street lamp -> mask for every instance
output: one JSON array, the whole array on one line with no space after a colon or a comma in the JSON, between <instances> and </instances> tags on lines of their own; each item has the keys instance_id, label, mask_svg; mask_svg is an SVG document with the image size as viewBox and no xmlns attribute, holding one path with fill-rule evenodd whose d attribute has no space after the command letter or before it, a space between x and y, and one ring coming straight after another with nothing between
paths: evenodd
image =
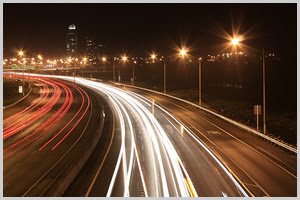
<instances>
[{"instance_id":1,"label":"street lamp","mask_svg":"<svg viewBox=\"0 0 300 200\"><path fill-rule=\"evenodd\" d=\"M23 93L23 97L24 95L24 69L25 67L23 63L23 76L22 81ZM21 61L22 59L22 58L24 55L24 51L22 50L21 49L18 53L18 54L20 58Z\"/></svg>"},{"instance_id":2,"label":"street lamp","mask_svg":"<svg viewBox=\"0 0 300 200\"><path fill-rule=\"evenodd\" d=\"M266 134L266 83L265 66L265 58L264 47L262 50L262 67L263 73L262 71L263 79L263 133ZM238 38L232 38L231 40L231 44L235 47L239 45L240 41Z\"/></svg>"},{"instance_id":3,"label":"street lamp","mask_svg":"<svg viewBox=\"0 0 300 200\"><path fill-rule=\"evenodd\" d=\"M265 70L265 57L264 48L262 49L262 53L263 59L262 57L263 77L263 131L265 135L266 133L266 86L265 88L266 83Z\"/></svg>"},{"instance_id":4,"label":"street lamp","mask_svg":"<svg viewBox=\"0 0 300 200\"><path fill-rule=\"evenodd\" d=\"M122 61L125 62L128 60L127 56L123 55L125 56L122 56Z\"/></svg>"},{"instance_id":5,"label":"street lamp","mask_svg":"<svg viewBox=\"0 0 300 200\"><path fill-rule=\"evenodd\" d=\"M184 48L182 48L179 53L182 58L186 58L185 57L187 54L187 50Z\"/></svg>"},{"instance_id":6,"label":"street lamp","mask_svg":"<svg viewBox=\"0 0 300 200\"><path fill-rule=\"evenodd\" d=\"M113 67L112 65L113 69L113 82L115 82L115 62L114 64L116 57L113 57L113 62L112 60L113 64L112 62Z\"/></svg>"},{"instance_id":7,"label":"street lamp","mask_svg":"<svg viewBox=\"0 0 300 200\"><path fill-rule=\"evenodd\" d=\"M233 46L237 46L239 43L239 39L237 38L232 38L231 42Z\"/></svg>"},{"instance_id":8,"label":"street lamp","mask_svg":"<svg viewBox=\"0 0 300 200\"><path fill-rule=\"evenodd\" d=\"M38 64L40 70L41 64L41 63L43 59L42 55L38 54L40 55L37 55L38 60L39 58L39 63Z\"/></svg>"},{"instance_id":9,"label":"street lamp","mask_svg":"<svg viewBox=\"0 0 300 200\"><path fill-rule=\"evenodd\" d=\"M156 58L156 54L152 53L154 54L151 54L151 59L154 61Z\"/></svg>"},{"instance_id":10,"label":"street lamp","mask_svg":"<svg viewBox=\"0 0 300 200\"><path fill-rule=\"evenodd\" d=\"M83 68L86 66L87 58L88 57L83 57L82 61L83 63ZM83 78L83 69L81 69L82 75Z\"/></svg>"},{"instance_id":11,"label":"street lamp","mask_svg":"<svg viewBox=\"0 0 300 200\"><path fill-rule=\"evenodd\" d=\"M126 63L128 59L129 58L125 55L124 54L121 58L123 63ZM121 74L120 67L119 65L119 70L118 81L121 82Z\"/></svg>"},{"instance_id":12,"label":"street lamp","mask_svg":"<svg viewBox=\"0 0 300 200\"><path fill-rule=\"evenodd\" d=\"M104 56L101 58L103 65L102 64L103 68L105 65L103 64L107 62L107 58Z\"/></svg>"},{"instance_id":13,"label":"street lamp","mask_svg":"<svg viewBox=\"0 0 300 200\"><path fill-rule=\"evenodd\" d=\"M135 83L135 70L134 69L136 62L135 60L133 64L132 63L133 68L132 77L132 83L133 87L135 85L134 81Z\"/></svg>"},{"instance_id":14,"label":"street lamp","mask_svg":"<svg viewBox=\"0 0 300 200\"><path fill-rule=\"evenodd\" d=\"M166 63L165 58L163 59L164 63L163 65L164 71L164 93L166 93ZM153 62L154 62L157 56L155 53L152 53L150 56Z\"/></svg>"},{"instance_id":15,"label":"street lamp","mask_svg":"<svg viewBox=\"0 0 300 200\"><path fill-rule=\"evenodd\" d=\"M83 57L83 63L86 64L87 60L87 58L85 57Z\"/></svg>"},{"instance_id":16,"label":"street lamp","mask_svg":"<svg viewBox=\"0 0 300 200\"><path fill-rule=\"evenodd\" d=\"M202 59L201 57L199 58L198 59L199 75L199 106L202 106Z\"/></svg>"}]
</instances>

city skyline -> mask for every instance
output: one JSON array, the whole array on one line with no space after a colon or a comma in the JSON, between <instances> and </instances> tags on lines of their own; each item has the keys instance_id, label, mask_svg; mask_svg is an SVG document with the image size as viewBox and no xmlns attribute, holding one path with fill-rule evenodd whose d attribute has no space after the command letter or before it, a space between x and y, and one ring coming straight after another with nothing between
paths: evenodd
<instances>
[{"instance_id":1,"label":"city skyline","mask_svg":"<svg viewBox=\"0 0 300 200\"><path fill-rule=\"evenodd\" d=\"M290 11L292 5L272 5L263 9L254 5L249 6L255 10L249 13L248 5L236 4L229 5L221 4L214 6L207 4L185 4L180 6L175 4L171 5L163 4L133 4L122 7L122 4L96 4L92 7L75 4L61 4L57 5L45 4L35 4L31 6L19 4L3 4L6 8L4 12L4 56L14 54L16 49L24 48L29 51L41 53L50 57L57 57L65 53L65 31L70 24L76 24L79 40L84 40L85 35L92 36L107 47L107 51L118 53L125 52L140 55L144 55L152 51L170 52L177 45L191 46L196 54L220 53L220 47L226 42L225 33L232 35L239 29L239 34L246 34L248 40L242 41L246 44L251 43L249 50L254 49L259 52L263 46L285 57L291 53L286 53L285 49L295 49L293 42L296 35L294 26L287 26L285 20L291 24L296 23L294 13ZM38 15L41 22L35 23L31 19ZM269 12L271 17L264 17L265 10ZM283 13L279 16L274 13ZM9 17L13 13L15 17ZM24 27L25 21L29 21ZM51 13L55 9L55 14ZM18 32L19 27L22 32ZM281 41L284 36L285 40ZM36 44L44 44L40 46ZM47 48L40 47L47 46Z\"/></svg>"},{"instance_id":2,"label":"city skyline","mask_svg":"<svg viewBox=\"0 0 300 200\"><path fill-rule=\"evenodd\" d=\"M229 197L297 197L297 145L298 141L297 94L297 10L300 6L295 3L167 3L125 3L3 3L3 10L3 109L3 197Z\"/></svg>"}]
</instances>

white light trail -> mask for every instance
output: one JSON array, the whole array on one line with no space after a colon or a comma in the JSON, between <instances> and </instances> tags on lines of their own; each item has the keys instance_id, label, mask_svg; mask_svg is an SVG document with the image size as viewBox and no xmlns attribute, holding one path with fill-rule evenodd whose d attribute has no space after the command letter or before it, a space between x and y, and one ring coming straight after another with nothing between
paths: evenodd
<instances>
[{"instance_id":1,"label":"white light trail","mask_svg":"<svg viewBox=\"0 0 300 200\"><path fill-rule=\"evenodd\" d=\"M198 196L191 179L176 150L165 131L155 117L151 114L151 101L140 95L130 92L126 92L120 89L101 83L80 78L76 78L76 83L89 87L91 87L108 96L109 101L111 102L117 114L120 123L121 131L121 144L118 158L107 193L107 197L111 196L117 181L117 174L122 170L124 182L123 195L130 196L130 189L131 181L134 165L134 156L137 161L138 170L140 175L146 196L162 196L166 197L173 196ZM168 112L156 103L156 107L162 111L184 129L216 162L224 171L237 187L244 196L248 196L242 187L220 161L216 157L200 140L196 138L190 130ZM141 134L149 140L143 141L147 148L147 152L151 153L150 161L140 162L134 128L134 122L141 128ZM148 190L153 182L149 182L149 176L152 181L152 179L154 174L155 190ZM149 171L142 172L142 166L146 162L150 166ZM61 78L72 82L74 77L51 76L55 78ZM126 146L130 148L129 157L129 162L127 162L126 155ZM128 110L138 121L132 122ZM180 132L173 123L168 120L173 127ZM130 143L125 143L126 139L130 139ZM129 127L129 134L126 130L126 126ZM167 179L167 172L169 176L172 179ZM169 193L174 190L176 194ZM147 181L144 177L148 177Z\"/></svg>"},{"instance_id":2,"label":"white light trail","mask_svg":"<svg viewBox=\"0 0 300 200\"><path fill-rule=\"evenodd\" d=\"M160 106L156 104L156 106L170 117L180 125L184 127L184 128L191 137L201 146L206 150L217 163L223 170L227 175L233 182L239 190L245 197L249 197L249 196L245 190L243 188L233 176L219 160L205 145L194 136L195 135L179 121L167 111L163 108ZM142 96L137 94L133 94L140 97L141 98L145 99L145 100L150 102L151 101Z\"/></svg>"}]
</instances>

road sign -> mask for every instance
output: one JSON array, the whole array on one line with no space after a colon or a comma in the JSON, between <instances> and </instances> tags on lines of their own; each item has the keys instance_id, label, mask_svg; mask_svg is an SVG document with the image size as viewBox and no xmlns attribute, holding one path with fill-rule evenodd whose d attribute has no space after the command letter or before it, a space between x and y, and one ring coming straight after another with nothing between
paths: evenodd
<instances>
[{"instance_id":1,"label":"road sign","mask_svg":"<svg viewBox=\"0 0 300 200\"><path fill-rule=\"evenodd\" d=\"M23 93L23 86L19 86L19 93Z\"/></svg>"},{"instance_id":2,"label":"road sign","mask_svg":"<svg viewBox=\"0 0 300 200\"><path fill-rule=\"evenodd\" d=\"M254 105L254 115L261 115L261 105Z\"/></svg>"}]
</instances>

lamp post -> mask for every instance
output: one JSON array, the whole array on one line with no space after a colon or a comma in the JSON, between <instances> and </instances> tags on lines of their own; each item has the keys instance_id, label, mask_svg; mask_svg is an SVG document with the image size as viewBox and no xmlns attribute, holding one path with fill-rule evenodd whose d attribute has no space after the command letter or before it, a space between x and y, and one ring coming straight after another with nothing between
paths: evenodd
<instances>
[{"instance_id":1,"label":"lamp post","mask_svg":"<svg viewBox=\"0 0 300 200\"><path fill-rule=\"evenodd\" d=\"M114 64L115 60L115 56L113 59L113 82L115 82L115 62Z\"/></svg>"},{"instance_id":2,"label":"lamp post","mask_svg":"<svg viewBox=\"0 0 300 200\"><path fill-rule=\"evenodd\" d=\"M122 62L125 63L126 63L128 59L126 55L123 55L122 58ZM119 67L119 75L118 80L119 78L119 84L121 81L121 76L120 65Z\"/></svg>"},{"instance_id":3,"label":"lamp post","mask_svg":"<svg viewBox=\"0 0 300 200\"><path fill-rule=\"evenodd\" d=\"M199 106L202 106L202 60L201 56L198 60L199 76Z\"/></svg>"},{"instance_id":4,"label":"lamp post","mask_svg":"<svg viewBox=\"0 0 300 200\"><path fill-rule=\"evenodd\" d=\"M104 65L107 61L107 59L104 55L101 59L103 64L102 66L103 66L103 70L104 72L106 67L105 66L107 65Z\"/></svg>"},{"instance_id":5,"label":"lamp post","mask_svg":"<svg viewBox=\"0 0 300 200\"><path fill-rule=\"evenodd\" d=\"M164 79L163 84L164 85L163 88L164 93L166 93L166 61L164 57L163 62L163 72L164 70L163 79ZM155 53L152 53L150 56L150 57L152 60L154 62L157 56Z\"/></svg>"},{"instance_id":6,"label":"lamp post","mask_svg":"<svg viewBox=\"0 0 300 200\"><path fill-rule=\"evenodd\" d=\"M265 56L264 47L262 50L262 66L263 70L262 68L263 84L263 133L265 134L267 133L266 124L266 83L265 66ZM234 47L238 45L240 41L239 40L238 38L233 38L231 41L231 42Z\"/></svg>"},{"instance_id":7,"label":"lamp post","mask_svg":"<svg viewBox=\"0 0 300 200\"><path fill-rule=\"evenodd\" d=\"M134 68L135 64L133 62L133 66L132 64L133 68L132 75L132 85L134 86L135 73Z\"/></svg>"},{"instance_id":8,"label":"lamp post","mask_svg":"<svg viewBox=\"0 0 300 200\"><path fill-rule=\"evenodd\" d=\"M23 93L23 97L24 95L24 69L25 67L23 63L23 72L22 81ZM22 58L24 55L24 51L22 50L21 49L18 53L19 57L20 55L20 59L22 62Z\"/></svg>"},{"instance_id":9,"label":"lamp post","mask_svg":"<svg viewBox=\"0 0 300 200\"><path fill-rule=\"evenodd\" d=\"M266 133L266 90L265 86L266 84L265 69L265 57L264 48L262 49L262 53L263 59L262 57L263 77L263 131L265 135Z\"/></svg>"},{"instance_id":10,"label":"lamp post","mask_svg":"<svg viewBox=\"0 0 300 200\"><path fill-rule=\"evenodd\" d=\"M83 60L83 68L86 66L87 58L85 57L84 56L82 62ZM83 77L83 69L81 69L82 71L82 79Z\"/></svg>"},{"instance_id":11,"label":"lamp post","mask_svg":"<svg viewBox=\"0 0 300 200\"><path fill-rule=\"evenodd\" d=\"M164 92L166 95L166 62L164 58Z\"/></svg>"},{"instance_id":12,"label":"lamp post","mask_svg":"<svg viewBox=\"0 0 300 200\"><path fill-rule=\"evenodd\" d=\"M40 70L42 64L41 64L43 59L42 55L38 54L40 55L37 56L39 60L39 65L38 63L39 69Z\"/></svg>"}]
</instances>

